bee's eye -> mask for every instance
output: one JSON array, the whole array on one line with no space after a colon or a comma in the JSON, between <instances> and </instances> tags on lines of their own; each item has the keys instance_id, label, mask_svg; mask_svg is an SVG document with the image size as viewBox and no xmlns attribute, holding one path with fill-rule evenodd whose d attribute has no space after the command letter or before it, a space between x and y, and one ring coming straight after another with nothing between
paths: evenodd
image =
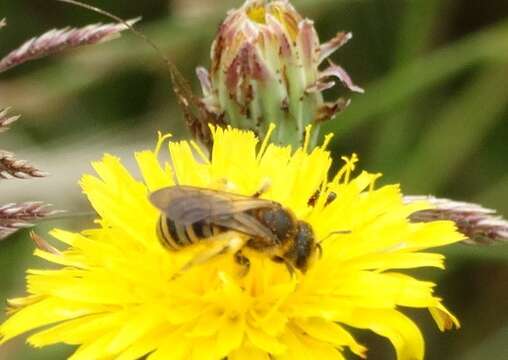
<instances>
[{"instance_id":1,"label":"bee's eye","mask_svg":"<svg viewBox=\"0 0 508 360\"><path fill-rule=\"evenodd\" d=\"M315 245L314 236L312 229L309 225L303 222L299 222L295 239L295 245L294 254L296 266L303 271L307 268L309 258L315 249Z\"/></svg>"}]
</instances>

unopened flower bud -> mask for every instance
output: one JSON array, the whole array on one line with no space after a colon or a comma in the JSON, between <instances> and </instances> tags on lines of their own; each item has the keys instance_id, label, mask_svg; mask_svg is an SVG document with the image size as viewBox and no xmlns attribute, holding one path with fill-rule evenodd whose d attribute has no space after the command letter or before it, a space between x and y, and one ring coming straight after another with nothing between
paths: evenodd
<instances>
[{"instance_id":1,"label":"unopened flower bud","mask_svg":"<svg viewBox=\"0 0 508 360\"><path fill-rule=\"evenodd\" d=\"M349 101L341 98L333 102L324 102L323 91L335 86L335 79L339 81L352 91L363 92L363 90L354 84L344 69L328 60L322 71L319 66L333 53L352 37L351 33L340 32L328 42L321 45L312 21L301 16L288 1L247 0L241 8L229 12L227 17L220 27L212 48L211 56L212 60L210 72L203 68L197 70L204 94L202 101L206 109L212 116L238 128L254 130L261 138L266 132L270 123L275 123L277 127L273 137L276 142L298 146L303 140L305 127L309 124L318 124L334 117L335 114L346 107Z\"/></svg>"}]
</instances>

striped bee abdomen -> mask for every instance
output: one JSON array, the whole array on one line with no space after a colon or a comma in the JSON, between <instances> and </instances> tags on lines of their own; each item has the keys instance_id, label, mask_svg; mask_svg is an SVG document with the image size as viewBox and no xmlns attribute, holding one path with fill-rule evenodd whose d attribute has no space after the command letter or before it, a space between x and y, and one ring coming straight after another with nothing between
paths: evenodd
<instances>
[{"instance_id":1,"label":"striped bee abdomen","mask_svg":"<svg viewBox=\"0 0 508 360\"><path fill-rule=\"evenodd\" d=\"M178 224L164 216L160 216L157 226L157 235L162 245L169 250L176 251L182 248L196 243L210 237L216 233L210 224L203 221L198 222L188 226L185 226Z\"/></svg>"}]
</instances>

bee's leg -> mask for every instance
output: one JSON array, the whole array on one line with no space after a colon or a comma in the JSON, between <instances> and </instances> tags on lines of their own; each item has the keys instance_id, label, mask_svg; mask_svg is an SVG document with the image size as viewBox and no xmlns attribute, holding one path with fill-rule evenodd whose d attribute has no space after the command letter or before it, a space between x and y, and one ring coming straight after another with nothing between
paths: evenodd
<instances>
[{"instance_id":1,"label":"bee's leg","mask_svg":"<svg viewBox=\"0 0 508 360\"><path fill-rule=\"evenodd\" d=\"M284 262L291 277L292 278L294 278L296 275L296 269L293 264L292 265L289 261L285 260Z\"/></svg>"},{"instance_id":2,"label":"bee's leg","mask_svg":"<svg viewBox=\"0 0 508 360\"><path fill-rule=\"evenodd\" d=\"M268 191L271 185L270 182L266 181L264 181L260 189L255 193L251 197L258 198L262 195Z\"/></svg>"},{"instance_id":3,"label":"bee's leg","mask_svg":"<svg viewBox=\"0 0 508 360\"><path fill-rule=\"evenodd\" d=\"M294 277L296 273L296 269L294 265L291 262L284 258L279 256L276 256L272 258L273 261L277 263L284 263L288 271L292 278Z\"/></svg>"},{"instance_id":4,"label":"bee's leg","mask_svg":"<svg viewBox=\"0 0 508 360\"><path fill-rule=\"evenodd\" d=\"M323 249L321 244L319 243L318 243L314 246L316 246L316 249L319 255L320 260L321 259L323 255Z\"/></svg>"},{"instance_id":5,"label":"bee's leg","mask_svg":"<svg viewBox=\"0 0 508 360\"><path fill-rule=\"evenodd\" d=\"M235 261L242 267L242 271L240 273L241 277L245 276L249 272L250 266L250 260L243 254L241 249L235 253L234 258L235 256Z\"/></svg>"},{"instance_id":6,"label":"bee's leg","mask_svg":"<svg viewBox=\"0 0 508 360\"><path fill-rule=\"evenodd\" d=\"M184 272L197 265L203 264L219 256L229 252L235 252L242 248L245 243L245 239L236 232L229 231L214 236L208 239L204 239L203 241L208 241L210 245L207 249L197 255L183 266L180 270L173 275L173 279L179 276Z\"/></svg>"}]
</instances>

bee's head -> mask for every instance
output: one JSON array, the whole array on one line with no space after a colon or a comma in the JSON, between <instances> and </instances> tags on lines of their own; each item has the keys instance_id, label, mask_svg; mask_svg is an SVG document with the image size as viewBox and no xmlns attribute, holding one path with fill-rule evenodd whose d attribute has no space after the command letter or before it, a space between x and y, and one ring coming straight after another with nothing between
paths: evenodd
<instances>
[{"instance_id":1,"label":"bee's head","mask_svg":"<svg viewBox=\"0 0 508 360\"><path fill-rule=\"evenodd\" d=\"M308 268L310 260L314 257L315 253L319 250L319 244L316 243L313 230L310 224L303 221L297 221L296 231L293 244L290 248L284 255L284 259L293 265L294 267L302 272L306 272Z\"/></svg>"}]
</instances>

